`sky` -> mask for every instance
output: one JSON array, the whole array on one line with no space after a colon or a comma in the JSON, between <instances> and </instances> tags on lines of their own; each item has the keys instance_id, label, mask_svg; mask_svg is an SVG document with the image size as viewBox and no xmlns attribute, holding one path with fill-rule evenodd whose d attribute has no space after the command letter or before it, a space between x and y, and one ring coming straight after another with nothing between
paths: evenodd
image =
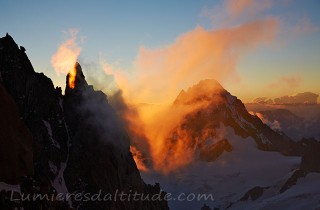
<instances>
[{"instance_id":1,"label":"sky","mask_svg":"<svg viewBox=\"0 0 320 210\"><path fill-rule=\"evenodd\" d=\"M172 101L182 88L187 88L202 79L215 78L230 92L245 102L251 102L254 98L263 96L273 98L285 95L293 95L300 92L310 91L320 94L319 80L320 76L320 1L316 0L224 0L169 0L155 1L151 0L139 1L119 0L93 1L34 1L0 0L0 35L4 36L8 32L18 44L24 46L36 72L42 72L53 80L55 86L65 87L65 71L61 71L52 60L63 44L69 43L73 54L83 67L86 78L93 78L93 82L111 89L110 75L128 97L135 95L134 102L158 103ZM55 61L61 63L61 56Z\"/></svg>"}]
</instances>

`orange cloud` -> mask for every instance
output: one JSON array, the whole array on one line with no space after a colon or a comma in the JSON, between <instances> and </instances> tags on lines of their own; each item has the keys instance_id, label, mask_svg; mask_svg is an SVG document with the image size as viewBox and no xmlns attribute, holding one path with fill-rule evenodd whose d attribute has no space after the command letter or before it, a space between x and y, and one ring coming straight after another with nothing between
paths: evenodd
<instances>
[{"instance_id":1,"label":"orange cloud","mask_svg":"<svg viewBox=\"0 0 320 210\"><path fill-rule=\"evenodd\" d=\"M223 94L223 88L218 83L213 80L202 80L197 84L189 88L185 91L181 91L173 105L165 107L154 107L153 111L156 110L149 118L145 118L146 114L150 113L144 109L140 109L142 118L146 125L145 128L147 139L149 140L150 152L153 162L153 168L158 171L164 174L167 174L176 170L184 167L193 162L197 157L197 153L200 149L197 145L214 135L223 137L226 133L207 127L202 127L200 132L195 136L193 132L196 132L192 126L188 129L185 128L191 125L186 125L186 122L195 122L192 120L193 113L198 113L197 110L206 109L212 104L216 104L223 103L223 99L220 94ZM188 118L189 114L189 120L185 120Z\"/></svg>"},{"instance_id":2,"label":"orange cloud","mask_svg":"<svg viewBox=\"0 0 320 210\"><path fill-rule=\"evenodd\" d=\"M207 30L199 26L193 30L179 36L173 44L159 49L149 49L145 47L141 47L135 62L135 70L128 75L118 75L118 85L123 89L125 98L134 102L165 103L171 102L181 89L190 86L203 79L208 78L214 78L221 82L230 79L234 81L238 79L236 68L237 63L240 57L262 44L267 44L274 40L278 29L278 20L273 18L270 18L241 25L236 27L218 30ZM131 78L130 80L124 78Z\"/></svg>"},{"instance_id":3,"label":"orange cloud","mask_svg":"<svg viewBox=\"0 0 320 210\"><path fill-rule=\"evenodd\" d=\"M100 63L106 73L113 75L118 86L123 92L124 99L131 107L135 107L134 111L128 108L121 114L128 124L128 129L132 136L137 136L147 142L149 150L145 151L138 146L137 140L134 140L138 151L142 150L146 154L150 154L153 168L161 173L169 173L188 164L193 160L194 148L188 148L188 142L192 141L183 129L179 129L180 122L187 114L206 105L206 103L197 103L193 105L171 107L172 103L182 89L189 87L203 79L214 78L219 81L236 81L239 77L237 70L237 64L240 57L264 44L268 44L275 39L278 29L278 19L269 18L252 22L235 27L216 30L207 30L199 26L192 30L181 35L170 45L156 49L150 49L146 47L141 47L135 61L132 71L123 71L101 59ZM205 93L215 88L201 83L198 90L189 92L189 94ZM176 127L179 140L168 142L168 138ZM216 98L217 104L220 98ZM136 160L138 165L142 164Z\"/></svg>"},{"instance_id":4,"label":"orange cloud","mask_svg":"<svg viewBox=\"0 0 320 210\"><path fill-rule=\"evenodd\" d=\"M269 9L273 7L276 2L275 0L226 0L221 2L223 3L212 8L204 8L201 13L201 15L212 20L214 27L219 26L228 26L250 21L263 17L262 12ZM284 1L285 0L279 0L277 3Z\"/></svg>"},{"instance_id":5,"label":"orange cloud","mask_svg":"<svg viewBox=\"0 0 320 210\"><path fill-rule=\"evenodd\" d=\"M273 0L228 0L226 1L225 2L225 6L229 15L235 18L236 18L244 14L255 15L262 11L263 11L272 7L273 3Z\"/></svg>"},{"instance_id":6,"label":"orange cloud","mask_svg":"<svg viewBox=\"0 0 320 210\"><path fill-rule=\"evenodd\" d=\"M68 73L70 69L72 69L81 51L81 49L76 42L77 40L78 29L70 29L64 34L66 35L66 39L58 48L57 52L53 55L51 59L51 63L54 69L58 75L63 74L65 74L64 75Z\"/></svg>"},{"instance_id":7,"label":"orange cloud","mask_svg":"<svg viewBox=\"0 0 320 210\"><path fill-rule=\"evenodd\" d=\"M241 14L246 8L252 7L252 6L254 2L254 0L241 0L235 1L230 0L226 1L227 3L227 8L230 14L231 13L237 15Z\"/></svg>"}]
</instances>

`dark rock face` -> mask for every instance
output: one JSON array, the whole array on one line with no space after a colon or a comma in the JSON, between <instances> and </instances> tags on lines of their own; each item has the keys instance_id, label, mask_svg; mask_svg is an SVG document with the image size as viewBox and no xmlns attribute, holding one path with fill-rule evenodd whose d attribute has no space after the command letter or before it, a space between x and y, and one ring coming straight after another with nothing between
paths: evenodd
<instances>
[{"instance_id":1,"label":"dark rock face","mask_svg":"<svg viewBox=\"0 0 320 210\"><path fill-rule=\"evenodd\" d=\"M8 35L0 39L0 71L2 83L4 87L14 100L18 107L20 113L20 117L31 132L33 139L32 148L28 155L33 156L33 161L34 175L23 178L20 182L22 192L31 194L36 193L46 193L50 194L55 192L52 183L57 175L57 173L61 166L61 163L66 161L67 153L67 144L68 140L67 131L64 121L62 106L61 107L62 98L61 89L55 89L51 80L42 73L36 73L33 68L26 54L24 48L19 49L17 45L14 41L11 36ZM44 201L23 204L25 209L38 209L45 208L52 205L56 206L59 205ZM59 204L60 208L64 208Z\"/></svg>"},{"instance_id":2,"label":"dark rock face","mask_svg":"<svg viewBox=\"0 0 320 210\"><path fill-rule=\"evenodd\" d=\"M61 89L55 89L51 80L41 73L35 73L31 64L24 51L19 49L18 47L10 36L6 36L0 40L0 45L4 47L0 52L0 70L4 86L16 102L19 108L21 117L33 135L34 141L33 146L34 152L35 174L41 174L48 178L50 182L50 173L48 161L52 161L55 165L59 167L60 162L65 161L67 152L67 131L64 123L62 106L61 108L60 104L62 100Z\"/></svg>"},{"instance_id":3,"label":"dark rock face","mask_svg":"<svg viewBox=\"0 0 320 210\"><path fill-rule=\"evenodd\" d=\"M306 139L302 140L302 145L305 141L306 146L307 145L303 155L302 156L300 168L308 172L320 172L320 142L319 142L314 139Z\"/></svg>"},{"instance_id":4,"label":"dark rock face","mask_svg":"<svg viewBox=\"0 0 320 210\"><path fill-rule=\"evenodd\" d=\"M75 84L76 88L72 89L67 85L65 98L61 92L61 88L54 88L52 81L43 74L35 72L25 52L25 48L19 48L10 35L0 39L0 83L1 109L1 124L6 124L15 130L16 135L10 137L11 133L0 129L0 142L5 142L7 146L0 149L6 150L13 148L19 152L10 154L20 160L18 161L3 153L5 158L11 158L14 163L10 169L1 170L0 182L7 181L8 175L15 178L10 182L20 184L22 193L33 194L46 194L51 195L62 192L84 191L92 193L110 193L114 193L115 189L126 192L130 191L153 195L159 193L161 187L157 184L154 186L146 185L141 178L129 149L130 140L108 102L106 97L102 92L94 91L92 87L87 85L79 63L75 66L78 72ZM75 202L71 205L80 209L168 209L167 201L156 201L122 202L117 200L117 202ZM3 200L4 196L0 196L0 207L23 207L28 210L47 209L71 209L66 201L51 201L19 202L13 205ZM7 120L2 113L7 113L11 119ZM16 166L20 170L11 172ZM9 144L5 139L12 139ZM160 195L163 199L164 192ZM8 94L12 98L11 103ZM1 158L0 163L4 163Z\"/></svg>"},{"instance_id":5,"label":"dark rock face","mask_svg":"<svg viewBox=\"0 0 320 210\"><path fill-rule=\"evenodd\" d=\"M0 83L0 127L0 145L1 143L0 152L0 180L4 181L7 183L16 184L20 182L21 177L33 174L32 143L32 137L31 133L24 123L20 118L19 114L19 110L16 104L12 98Z\"/></svg>"},{"instance_id":6,"label":"dark rock face","mask_svg":"<svg viewBox=\"0 0 320 210\"><path fill-rule=\"evenodd\" d=\"M64 109L67 114L67 124L70 125L70 130L72 142L71 144L68 165L65 172L65 177L67 184L69 190L78 192L95 193L102 191L102 195L110 194L114 195L116 191L128 193L138 193L152 196L160 192L159 185L154 186L146 185L141 178L129 149L130 145L130 140L119 118L108 102L106 95L100 91L94 91L92 86L88 85L82 72L81 67L78 63L74 66L77 72L75 86L73 89L68 85L69 75L67 79L66 93L64 103ZM168 209L166 202L137 201L137 202L128 201L120 202L117 197L117 202L103 202L97 203L91 202L77 203L79 209ZM161 198L163 199L165 194L161 192Z\"/></svg>"}]
</instances>

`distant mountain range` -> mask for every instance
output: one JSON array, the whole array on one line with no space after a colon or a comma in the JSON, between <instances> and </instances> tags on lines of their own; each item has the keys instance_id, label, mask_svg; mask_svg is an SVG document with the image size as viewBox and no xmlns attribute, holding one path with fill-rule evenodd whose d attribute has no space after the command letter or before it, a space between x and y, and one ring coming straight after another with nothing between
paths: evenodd
<instances>
[{"instance_id":1,"label":"distant mountain range","mask_svg":"<svg viewBox=\"0 0 320 210\"><path fill-rule=\"evenodd\" d=\"M319 95L315 93L309 92L305 92L303 93L298 93L297 95L291 96L282 96L278 98L272 99L265 97L261 97L254 99L253 103L266 104L317 104L317 102Z\"/></svg>"}]
</instances>

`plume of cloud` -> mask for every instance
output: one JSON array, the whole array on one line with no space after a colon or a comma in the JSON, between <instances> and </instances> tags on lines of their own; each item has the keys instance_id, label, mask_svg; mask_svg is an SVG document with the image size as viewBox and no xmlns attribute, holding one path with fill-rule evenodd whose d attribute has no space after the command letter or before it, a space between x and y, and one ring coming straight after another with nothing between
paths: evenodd
<instances>
[{"instance_id":1,"label":"plume of cloud","mask_svg":"<svg viewBox=\"0 0 320 210\"><path fill-rule=\"evenodd\" d=\"M279 21L275 18L257 18L258 14L272 7L276 1L270 0L242 0L236 1L226 0L222 7L222 20L226 22L230 21L232 26L209 30L199 26L192 30L181 35L172 43L156 49L141 46L135 61L132 71L123 71L105 60L100 58L100 64L106 74L112 74L117 84L122 91L123 101L119 100L123 106L116 105L113 107L124 107L120 112L122 117L127 123L127 128L134 140L135 148L138 154L148 154L152 159L154 169L161 172L168 173L188 164L194 159L194 148L189 147L190 137L179 125L186 115L200 107L192 106L181 106L172 108L169 104L173 102L180 90L190 86L205 78L214 78L222 82L230 80L236 81L239 77L237 70L237 63L242 56L264 44L268 44L275 40L279 27ZM283 84L287 87L298 87L301 81L300 76L283 76L274 85ZM280 122L276 121L271 122L262 115L257 113L264 123L268 124L273 130L281 130ZM168 142L168 138L176 127L179 138ZM138 155L137 164L140 165L143 156ZM142 148L140 140L147 142ZM148 165L143 165L143 170L147 170ZM206 15L211 15L210 10ZM110 102L114 104L112 97Z\"/></svg>"},{"instance_id":2,"label":"plume of cloud","mask_svg":"<svg viewBox=\"0 0 320 210\"><path fill-rule=\"evenodd\" d=\"M74 65L77 60L79 55L81 51L81 47L78 46L77 41L78 29L70 29L66 32L64 32L65 34L65 42L61 43L56 52L52 57L51 59L51 63L53 67L57 74L58 75L63 74L67 74L71 68L73 68Z\"/></svg>"},{"instance_id":3,"label":"plume of cloud","mask_svg":"<svg viewBox=\"0 0 320 210\"><path fill-rule=\"evenodd\" d=\"M274 40L278 29L278 20L273 18L259 20L231 28L216 30L207 30L199 26L193 30L179 36L173 44L157 49L150 49L145 47L141 47L135 62L135 68L131 75L115 75L118 84L123 89L125 98L129 98L135 102L144 102L146 101L156 103L171 102L181 89L192 85L204 78L214 78L221 82L222 81L231 80L235 81L239 78L236 69L237 63L240 57L249 51L254 49L260 45L269 43Z\"/></svg>"},{"instance_id":4,"label":"plume of cloud","mask_svg":"<svg viewBox=\"0 0 320 210\"><path fill-rule=\"evenodd\" d=\"M279 21L275 18L265 18L252 21L232 27L227 27L219 29L206 29L200 26L178 36L174 42L166 46L154 49L141 46L135 61L132 71L124 71L101 58L100 64L106 74L113 74L116 83L122 91L124 109L120 110L120 114L127 123L127 129L133 137L136 149L151 157L153 169L159 172L168 173L189 164L194 158L194 148L189 148L187 143L191 141L184 131L178 129L179 139L170 143L168 148L168 139L172 135L172 131L178 127L186 115L206 105L202 104L172 107L172 103L181 90L191 86L204 79L213 78L221 82L238 81L237 63L242 56L262 45L267 45L275 40L279 27ZM140 139L148 144L141 147ZM208 90L208 86L203 89Z\"/></svg>"},{"instance_id":5,"label":"plume of cloud","mask_svg":"<svg viewBox=\"0 0 320 210\"><path fill-rule=\"evenodd\" d=\"M236 81L240 78L237 72L237 63L240 57L262 45L271 43L275 38L278 30L278 20L274 18L267 18L240 25L236 27L225 28L217 30L208 30L199 26L194 29L179 36L173 44L156 49L152 49L142 46L139 51L134 64L133 70L130 72L119 69L105 60L101 60L100 64L106 74L113 74L114 78L122 93L127 108L122 111L121 116L128 123L127 127L132 136L136 139L143 139L147 144L147 152L136 144L136 148L146 154L149 154L152 160L152 164L155 170L163 173L167 173L188 164L193 158L194 153L193 149L188 150L186 144L190 139L181 131L179 140L172 143L169 150L167 149L168 138L172 133L172 129L176 128L184 117L189 113L199 108L199 104L196 106L181 106L172 108L171 105L181 90L191 86L197 83L201 80L209 78L214 78L219 81ZM164 156L168 164L162 164Z\"/></svg>"}]
</instances>

